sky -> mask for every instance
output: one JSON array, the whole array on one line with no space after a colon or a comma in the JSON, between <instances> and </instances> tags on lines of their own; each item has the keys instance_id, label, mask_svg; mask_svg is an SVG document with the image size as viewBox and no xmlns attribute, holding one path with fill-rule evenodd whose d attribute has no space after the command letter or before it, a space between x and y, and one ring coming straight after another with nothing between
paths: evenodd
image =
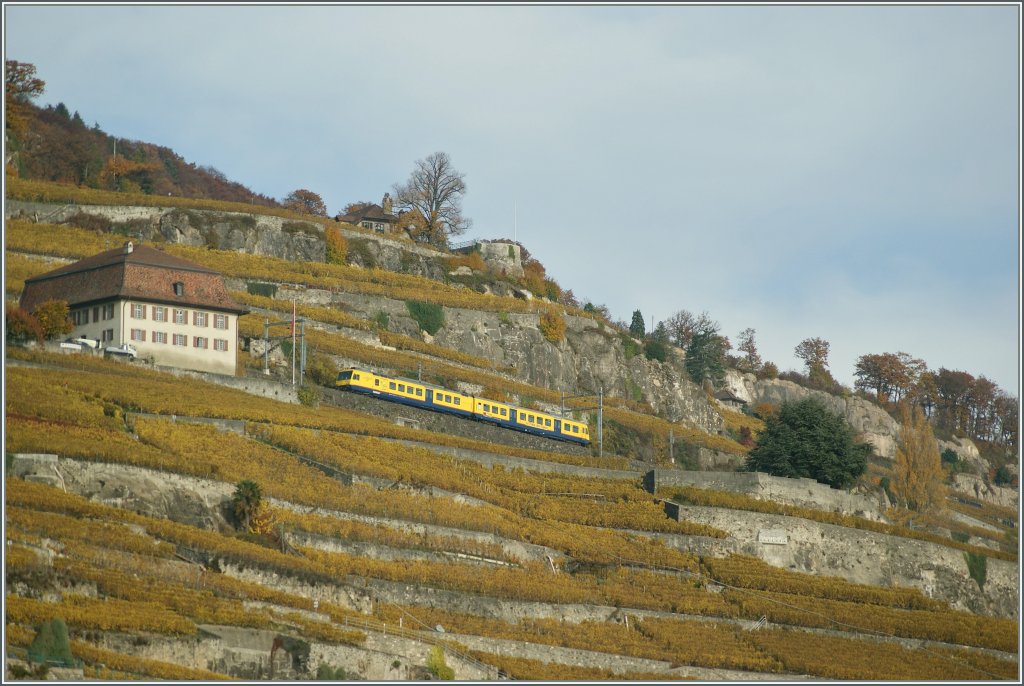
<instances>
[{"instance_id":1,"label":"sky","mask_svg":"<svg viewBox=\"0 0 1024 686\"><path fill-rule=\"evenodd\" d=\"M256 192L280 199L299 187L319 193L333 216L353 201L376 201L410 176L415 161L444 150L467 183L463 209L474 225L461 239L517 238L577 299L607 306L615 319L627 322L638 308L649 326L680 310L708 313L735 344L740 331L753 327L762 357L784 370L803 370L793 350L806 337L829 340L831 372L852 387L855 361L863 354L904 351L929 364L985 376L1020 397L1020 5L533 6L197 5L4 5L4 58L33 63L47 86L39 105L62 103L111 135L167 146L192 163L212 166Z\"/></svg>"}]
</instances>

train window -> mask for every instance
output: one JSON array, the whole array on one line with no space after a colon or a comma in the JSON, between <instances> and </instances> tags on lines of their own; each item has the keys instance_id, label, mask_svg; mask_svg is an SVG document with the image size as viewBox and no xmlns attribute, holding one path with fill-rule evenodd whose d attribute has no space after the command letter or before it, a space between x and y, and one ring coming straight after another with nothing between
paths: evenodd
<instances>
[{"instance_id":1,"label":"train window","mask_svg":"<svg viewBox=\"0 0 1024 686\"><path fill-rule=\"evenodd\" d=\"M486 404L483 404L483 411L486 412L490 412L490 406Z\"/></svg>"},{"instance_id":2,"label":"train window","mask_svg":"<svg viewBox=\"0 0 1024 686\"><path fill-rule=\"evenodd\" d=\"M460 405L460 399L459 397L455 397L454 400L454 404L456 405Z\"/></svg>"},{"instance_id":3,"label":"train window","mask_svg":"<svg viewBox=\"0 0 1024 686\"><path fill-rule=\"evenodd\" d=\"M396 383L394 382L389 382L389 389L391 390L395 390L396 388Z\"/></svg>"},{"instance_id":4,"label":"train window","mask_svg":"<svg viewBox=\"0 0 1024 686\"><path fill-rule=\"evenodd\" d=\"M545 420L546 426L551 427L552 425L552 420L550 419Z\"/></svg>"},{"instance_id":5,"label":"train window","mask_svg":"<svg viewBox=\"0 0 1024 686\"><path fill-rule=\"evenodd\" d=\"M406 388L404 384L399 384L398 386L398 390L401 392L405 392L406 390Z\"/></svg>"},{"instance_id":6,"label":"train window","mask_svg":"<svg viewBox=\"0 0 1024 686\"><path fill-rule=\"evenodd\" d=\"M339 378L338 379L339 381L343 381L351 379L352 375L352 371L344 371L339 374Z\"/></svg>"},{"instance_id":7,"label":"train window","mask_svg":"<svg viewBox=\"0 0 1024 686\"><path fill-rule=\"evenodd\" d=\"M379 386L380 384L380 379L374 379L374 382L375 386Z\"/></svg>"},{"instance_id":8,"label":"train window","mask_svg":"<svg viewBox=\"0 0 1024 686\"><path fill-rule=\"evenodd\" d=\"M502 408L501 411L501 415L503 416L507 416L507 410L506 408Z\"/></svg>"},{"instance_id":9,"label":"train window","mask_svg":"<svg viewBox=\"0 0 1024 686\"><path fill-rule=\"evenodd\" d=\"M360 375L358 374L353 374L352 377L354 380L358 380L360 379Z\"/></svg>"},{"instance_id":10,"label":"train window","mask_svg":"<svg viewBox=\"0 0 1024 686\"><path fill-rule=\"evenodd\" d=\"M419 388L417 388L416 391L416 395L418 396L422 396L423 394L423 389Z\"/></svg>"}]
</instances>

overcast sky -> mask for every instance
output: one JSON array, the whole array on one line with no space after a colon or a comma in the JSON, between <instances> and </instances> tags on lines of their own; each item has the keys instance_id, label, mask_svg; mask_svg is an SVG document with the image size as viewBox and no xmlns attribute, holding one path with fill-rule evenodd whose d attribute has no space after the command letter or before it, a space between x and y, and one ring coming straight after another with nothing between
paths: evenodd
<instances>
[{"instance_id":1,"label":"overcast sky","mask_svg":"<svg viewBox=\"0 0 1024 686\"><path fill-rule=\"evenodd\" d=\"M4 6L5 58L34 63L47 88L40 105L61 103L112 135L168 146L191 162L215 167L254 191L280 199L297 187L319 192L332 215L354 200L379 201L394 183L406 180L416 160L444 150L467 181L464 209L475 225L465 238L518 238L560 284L628 322L635 308L658 321L681 309L709 313L735 343L739 331L752 326L763 357L785 369L802 369L792 350L805 337L822 337L831 343L830 365L836 379L852 385L855 360L862 354L905 351L929 363L988 377L1019 397L1020 79L1019 6L527 6L517 7L281 6Z\"/></svg>"}]
</instances>

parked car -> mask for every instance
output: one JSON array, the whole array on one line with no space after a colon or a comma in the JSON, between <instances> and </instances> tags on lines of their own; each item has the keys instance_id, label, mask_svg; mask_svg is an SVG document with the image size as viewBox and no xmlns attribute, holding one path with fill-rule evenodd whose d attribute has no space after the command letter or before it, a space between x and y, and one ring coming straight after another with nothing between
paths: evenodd
<instances>
[{"instance_id":1,"label":"parked car","mask_svg":"<svg viewBox=\"0 0 1024 686\"><path fill-rule=\"evenodd\" d=\"M112 357L131 359L135 359L137 356L137 350L131 345L126 343L119 346L109 346L104 349L104 355Z\"/></svg>"}]
</instances>

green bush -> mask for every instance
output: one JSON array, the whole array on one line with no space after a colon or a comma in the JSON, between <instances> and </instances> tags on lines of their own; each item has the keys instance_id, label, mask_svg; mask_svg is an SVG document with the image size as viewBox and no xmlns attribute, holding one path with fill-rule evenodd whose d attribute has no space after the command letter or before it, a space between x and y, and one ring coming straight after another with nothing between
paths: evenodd
<instances>
[{"instance_id":1,"label":"green bush","mask_svg":"<svg viewBox=\"0 0 1024 686\"><path fill-rule=\"evenodd\" d=\"M432 647L428 656L426 665L429 672L440 680L454 680L454 670L446 664L443 649L439 646Z\"/></svg>"},{"instance_id":2,"label":"green bush","mask_svg":"<svg viewBox=\"0 0 1024 686\"><path fill-rule=\"evenodd\" d=\"M970 576L979 584L979 590L983 588L986 579L987 571L987 557L982 554L970 552L964 552L964 556Z\"/></svg>"},{"instance_id":3,"label":"green bush","mask_svg":"<svg viewBox=\"0 0 1024 686\"><path fill-rule=\"evenodd\" d=\"M314 386L303 386L298 389L297 396L300 403L305 406L314 407L318 407L321 399L321 392Z\"/></svg>"},{"instance_id":4,"label":"green bush","mask_svg":"<svg viewBox=\"0 0 1024 686\"><path fill-rule=\"evenodd\" d=\"M650 360L656 360L662 362L666 362L668 349L666 345L661 340L651 339L645 344L644 351L645 356Z\"/></svg>"},{"instance_id":5,"label":"green bush","mask_svg":"<svg viewBox=\"0 0 1024 686\"><path fill-rule=\"evenodd\" d=\"M272 298L276 298L277 286L278 285L270 283L252 282L247 282L247 290L250 295L255 295Z\"/></svg>"},{"instance_id":6,"label":"green bush","mask_svg":"<svg viewBox=\"0 0 1024 686\"><path fill-rule=\"evenodd\" d=\"M73 667L82 664L71 653L68 630L64 620L58 617L51 620L39 626L36 634L28 650L29 661L66 667Z\"/></svg>"},{"instance_id":7,"label":"green bush","mask_svg":"<svg viewBox=\"0 0 1024 686\"><path fill-rule=\"evenodd\" d=\"M429 303L421 301L409 300L406 304L411 317L417 322L421 330L425 331L431 335L435 335L440 328L444 325L444 312L442 306L434 303Z\"/></svg>"},{"instance_id":8,"label":"green bush","mask_svg":"<svg viewBox=\"0 0 1024 686\"><path fill-rule=\"evenodd\" d=\"M383 311L378 311L374 316L373 320L381 330L387 330L389 325L389 314Z\"/></svg>"},{"instance_id":9,"label":"green bush","mask_svg":"<svg viewBox=\"0 0 1024 686\"><path fill-rule=\"evenodd\" d=\"M332 387L334 386L339 370L332 359L323 354L315 353L310 358L307 363L306 372L310 380L318 385Z\"/></svg>"}]
</instances>

